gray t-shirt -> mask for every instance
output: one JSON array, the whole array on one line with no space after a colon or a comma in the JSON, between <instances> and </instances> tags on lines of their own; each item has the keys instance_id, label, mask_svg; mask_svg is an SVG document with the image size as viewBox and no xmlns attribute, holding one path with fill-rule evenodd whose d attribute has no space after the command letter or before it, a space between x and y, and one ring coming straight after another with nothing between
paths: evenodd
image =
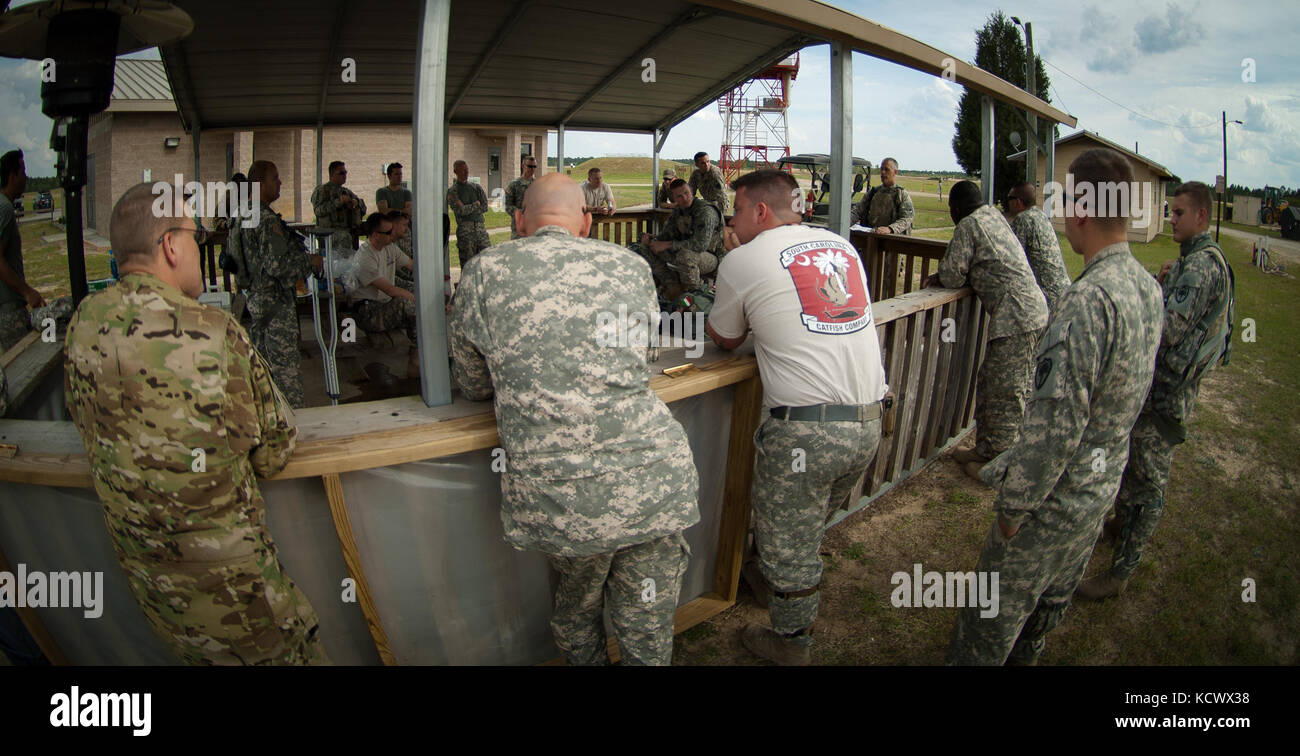
<instances>
[{"instance_id":1,"label":"gray t-shirt","mask_svg":"<svg viewBox=\"0 0 1300 756\"><path fill-rule=\"evenodd\" d=\"M0 192L0 255L13 271L21 278L25 279L21 246L21 238L14 206L11 200ZM0 304L6 304L11 302L26 303L26 299L0 280Z\"/></svg>"},{"instance_id":2,"label":"gray t-shirt","mask_svg":"<svg viewBox=\"0 0 1300 756\"><path fill-rule=\"evenodd\" d=\"M384 202L389 210L404 210L406 203L412 201L413 197L409 189L399 187L396 191L387 186L378 189L376 193L376 210L380 202Z\"/></svg>"}]
</instances>

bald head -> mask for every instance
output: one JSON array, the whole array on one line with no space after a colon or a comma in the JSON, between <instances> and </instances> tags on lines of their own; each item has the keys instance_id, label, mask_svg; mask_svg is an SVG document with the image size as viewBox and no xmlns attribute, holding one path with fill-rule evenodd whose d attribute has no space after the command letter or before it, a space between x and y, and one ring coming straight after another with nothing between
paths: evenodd
<instances>
[{"instance_id":1,"label":"bald head","mask_svg":"<svg viewBox=\"0 0 1300 756\"><path fill-rule=\"evenodd\" d=\"M536 230L548 225L560 226L577 236L586 236L591 224L591 214L582 212L585 200L580 186L565 174L551 173L536 179L526 190L523 207L515 223L530 237Z\"/></svg>"}]
</instances>

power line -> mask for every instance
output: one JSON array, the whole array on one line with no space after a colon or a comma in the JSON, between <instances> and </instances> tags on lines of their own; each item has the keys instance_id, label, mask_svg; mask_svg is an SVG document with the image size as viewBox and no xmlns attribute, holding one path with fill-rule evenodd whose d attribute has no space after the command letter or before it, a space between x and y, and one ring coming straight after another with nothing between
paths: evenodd
<instances>
[{"instance_id":1,"label":"power line","mask_svg":"<svg viewBox=\"0 0 1300 756\"><path fill-rule=\"evenodd\" d=\"M1174 128L1183 129L1200 129L1220 126L1220 122L1213 122L1202 125L1191 126L1169 123L1143 114L1111 98L1086 84L1046 59L1039 56L1041 60L1072 80L1081 86L1115 105L1124 109L1143 119Z\"/></svg>"}]
</instances>

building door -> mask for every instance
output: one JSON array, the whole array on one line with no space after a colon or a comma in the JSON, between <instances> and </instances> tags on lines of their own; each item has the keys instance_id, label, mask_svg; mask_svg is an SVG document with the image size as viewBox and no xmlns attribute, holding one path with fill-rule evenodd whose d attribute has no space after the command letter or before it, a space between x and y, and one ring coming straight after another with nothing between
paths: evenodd
<instances>
[{"instance_id":1,"label":"building door","mask_svg":"<svg viewBox=\"0 0 1300 756\"><path fill-rule=\"evenodd\" d=\"M90 155L87 159L87 182L84 194L84 226L88 228L96 228L95 211L96 201L96 156Z\"/></svg>"},{"instance_id":2,"label":"building door","mask_svg":"<svg viewBox=\"0 0 1300 756\"><path fill-rule=\"evenodd\" d=\"M488 147L488 184L487 189L489 194L501 189L501 147Z\"/></svg>"}]
</instances>

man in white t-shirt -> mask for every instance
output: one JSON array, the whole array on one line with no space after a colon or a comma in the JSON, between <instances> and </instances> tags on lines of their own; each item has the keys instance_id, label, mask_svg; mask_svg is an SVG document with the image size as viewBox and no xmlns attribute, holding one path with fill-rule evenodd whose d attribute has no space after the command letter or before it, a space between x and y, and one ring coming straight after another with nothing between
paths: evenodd
<instances>
[{"instance_id":1,"label":"man in white t-shirt","mask_svg":"<svg viewBox=\"0 0 1300 756\"><path fill-rule=\"evenodd\" d=\"M596 215L612 215L616 208L614 195L611 187L603 182L603 175L601 169L593 167L588 171L588 180L580 185L584 196L584 204L583 211Z\"/></svg>"},{"instance_id":2,"label":"man in white t-shirt","mask_svg":"<svg viewBox=\"0 0 1300 756\"><path fill-rule=\"evenodd\" d=\"M366 220L366 240L357 251L359 288L351 294L358 325L368 333L382 332L402 326L410 341L407 372L411 379L419 376L416 324L415 296L411 290L399 285L396 273L398 267L413 271L413 262L393 241L394 222L382 214L374 212Z\"/></svg>"},{"instance_id":3,"label":"man in white t-shirt","mask_svg":"<svg viewBox=\"0 0 1300 756\"><path fill-rule=\"evenodd\" d=\"M828 507L841 507L858 488L880 440L882 400L887 390L865 274L855 250L846 240L823 229L799 225L799 189L793 177L781 171L763 169L736 180L735 211L727 244L740 244L722 260L717 281L717 298L708 318L708 333L721 349L736 349L753 333L768 415L756 436L757 461L752 496L759 568L746 568L745 575L761 604L770 591L771 629L752 623L742 633L743 644L756 654L781 664L808 664L811 660L811 627L816 617L822 567L819 552Z\"/></svg>"}]
</instances>

